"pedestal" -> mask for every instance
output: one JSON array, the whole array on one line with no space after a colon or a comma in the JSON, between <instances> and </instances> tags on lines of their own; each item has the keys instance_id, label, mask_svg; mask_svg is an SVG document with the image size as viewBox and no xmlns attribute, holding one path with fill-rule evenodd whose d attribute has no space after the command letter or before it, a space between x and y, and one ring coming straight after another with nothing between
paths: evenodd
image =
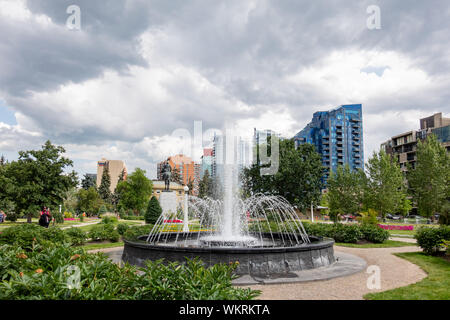
<instances>
[{"instance_id":1,"label":"pedestal","mask_svg":"<svg viewBox=\"0 0 450 320\"><path fill-rule=\"evenodd\" d=\"M177 200L176 193L172 191L163 191L165 192L161 192L159 199L160 205L162 209L162 213L165 217L169 217L171 215L176 215L177 211Z\"/></svg>"}]
</instances>

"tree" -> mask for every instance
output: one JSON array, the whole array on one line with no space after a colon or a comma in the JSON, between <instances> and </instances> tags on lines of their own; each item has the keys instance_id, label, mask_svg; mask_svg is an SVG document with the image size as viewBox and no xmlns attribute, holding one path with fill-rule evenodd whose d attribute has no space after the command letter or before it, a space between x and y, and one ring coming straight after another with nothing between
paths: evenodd
<instances>
[{"instance_id":1,"label":"tree","mask_svg":"<svg viewBox=\"0 0 450 320\"><path fill-rule=\"evenodd\" d=\"M76 206L77 211L81 213L85 212L87 215L91 216L97 213L102 205L103 205L103 201L97 191L95 187L91 187L87 190L83 189L78 190L77 195L77 208Z\"/></svg>"},{"instance_id":2,"label":"tree","mask_svg":"<svg viewBox=\"0 0 450 320\"><path fill-rule=\"evenodd\" d=\"M407 207L406 190L406 186L404 182L404 177L395 157L391 158L383 149L378 152L374 152L372 157L368 161L366 166L367 170L367 189L365 195L365 207L373 209L377 211L384 218L387 213L394 213L398 211L404 211Z\"/></svg>"},{"instance_id":3,"label":"tree","mask_svg":"<svg viewBox=\"0 0 450 320\"><path fill-rule=\"evenodd\" d=\"M114 206L114 211L117 212L117 206L120 200L121 196L120 192L119 192L117 187L121 182L125 180L125 170L124 168L119 176L117 184L115 189L112 195L112 198L111 198L113 206Z\"/></svg>"},{"instance_id":4,"label":"tree","mask_svg":"<svg viewBox=\"0 0 450 320\"><path fill-rule=\"evenodd\" d=\"M107 203L111 203L112 201L112 194L110 189L111 185L111 180L108 167L105 167L103 171L102 176L101 182L98 190L100 197Z\"/></svg>"},{"instance_id":5,"label":"tree","mask_svg":"<svg viewBox=\"0 0 450 320\"><path fill-rule=\"evenodd\" d=\"M416 202L419 214L429 218L435 213L440 211L445 204L450 198L450 156L445 149L439 142L433 133L424 142L418 141L416 154L417 158L415 168L408 167L408 182L415 202Z\"/></svg>"},{"instance_id":6,"label":"tree","mask_svg":"<svg viewBox=\"0 0 450 320\"><path fill-rule=\"evenodd\" d=\"M321 157L316 151L314 146L310 144L306 144L300 145L296 150L293 139L280 140L279 149L279 164L278 171L273 175L261 175L259 170L265 166L257 163L243 170L243 184L244 194L249 195L257 193L261 193L279 195L285 198L292 204L296 206L301 210L307 210L310 206L319 204L321 193L321 179L323 172ZM271 149L269 144L268 150Z\"/></svg>"},{"instance_id":7,"label":"tree","mask_svg":"<svg viewBox=\"0 0 450 320\"><path fill-rule=\"evenodd\" d=\"M194 182L190 176L189 178L189 182L188 180L187 186L189 189L188 193L189 195L193 195L194 189Z\"/></svg>"},{"instance_id":8,"label":"tree","mask_svg":"<svg viewBox=\"0 0 450 320\"><path fill-rule=\"evenodd\" d=\"M202 198L208 197L212 198L213 196L213 183L212 179L209 174L209 172L210 171L206 170L203 176L203 177L199 183L199 197Z\"/></svg>"},{"instance_id":9,"label":"tree","mask_svg":"<svg viewBox=\"0 0 450 320\"><path fill-rule=\"evenodd\" d=\"M118 205L119 209L122 208L126 210L132 209L136 213L146 208L147 203L149 198L152 193L152 189L153 185L151 180L148 179L145 175L146 171L139 168L135 168L137 169L127 177L127 180L120 182L118 186L117 185L117 190L120 194L120 200Z\"/></svg>"},{"instance_id":10,"label":"tree","mask_svg":"<svg viewBox=\"0 0 450 320\"><path fill-rule=\"evenodd\" d=\"M3 166L5 166L7 163L7 161L3 154L2 154L0 158L0 167Z\"/></svg>"},{"instance_id":11,"label":"tree","mask_svg":"<svg viewBox=\"0 0 450 320\"><path fill-rule=\"evenodd\" d=\"M94 176L86 174L85 174L83 179L81 182L81 187L86 190L87 190L91 187L95 187L96 189L96 182Z\"/></svg>"},{"instance_id":12,"label":"tree","mask_svg":"<svg viewBox=\"0 0 450 320\"><path fill-rule=\"evenodd\" d=\"M52 207L58 207L64 200L67 191L74 187L78 184L77 176L75 172L66 173L65 170L74 164L71 160L62 156L66 150L61 146L53 146L50 141L46 141L41 150L19 151L19 159L8 164L1 170L0 177L0 199L7 199L13 202L17 215L27 214L28 222L31 222L31 217L37 214L43 206Z\"/></svg>"},{"instance_id":13,"label":"tree","mask_svg":"<svg viewBox=\"0 0 450 320\"><path fill-rule=\"evenodd\" d=\"M155 224L162 213L162 209L157 198L153 196L148 203L147 209L145 215L145 222L148 224Z\"/></svg>"},{"instance_id":14,"label":"tree","mask_svg":"<svg viewBox=\"0 0 450 320\"><path fill-rule=\"evenodd\" d=\"M363 170L351 170L348 164L344 166L338 166L336 172L331 172L327 182L328 191L327 196L330 214L330 218L337 223L339 215L346 214L356 214L360 209L360 205L362 201L365 181L365 176Z\"/></svg>"},{"instance_id":15,"label":"tree","mask_svg":"<svg viewBox=\"0 0 450 320\"><path fill-rule=\"evenodd\" d=\"M171 181L174 182L178 183L182 185L183 184L183 180L180 174L180 172L176 165L175 164L173 170L172 168L171 177Z\"/></svg>"}]
</instances>

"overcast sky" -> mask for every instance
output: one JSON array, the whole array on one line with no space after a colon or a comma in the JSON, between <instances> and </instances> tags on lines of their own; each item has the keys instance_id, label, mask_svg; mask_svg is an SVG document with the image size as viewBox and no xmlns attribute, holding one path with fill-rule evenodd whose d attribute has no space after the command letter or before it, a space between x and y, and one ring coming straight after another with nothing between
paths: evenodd
<instances>
[{"instance_id":1,"label":"overcast sky","mask_svg":"<svg viewBox=\"0 0 450 320\"><path fill-rule=\"evenodd\" d=\"M328 110L343 104L362 103L365 159L392 135L419 128L419 118L438 112L450 117L450 2L446 0L368 0L330 0L324 1L278 0L274 1L218 0L68 0L0 0L0 152L10 160L16 159L18 150L38 149L47 139L66 148L68 156L75 162L74 169L81 174L96 172L96 161L103 158L124 160L130 172L137 167L145 169L149 177L155 178L155 164L168 156L185 150L172 132L185 129L194 136L194 121L201 121L205 147L212 128L222 128L224 123L232 124L244 136L251 137L254 128L274 130L289 138L311 121L313 112ZM79 6L81 13L81 30L70 30L66 24L68 18L67 7L73 4ZM366 22L372 14L366 11L371 4L380 7L381 29L369 29Z\"/></svg>"}]
</instances>

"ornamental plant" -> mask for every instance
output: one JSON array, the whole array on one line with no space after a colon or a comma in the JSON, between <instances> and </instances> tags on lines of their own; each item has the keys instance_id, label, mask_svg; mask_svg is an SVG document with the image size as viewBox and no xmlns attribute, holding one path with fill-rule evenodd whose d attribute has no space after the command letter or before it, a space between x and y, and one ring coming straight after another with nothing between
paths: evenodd
<instances>
[{"instance_id":1,"label":"ornamental plant","mask_svg":"<svg viewBox=\"0 0 450 320\"><path fill-rule=\"evenodd\" d=\"M435 228L422 226L418 228L414 236L417 241L418 245L422 248L425 253L429 255L435 255L440 253L445 247L443 244L445 241L450 240L450 226L440 226L439 228Z\"/></svg>"}]
</instances>

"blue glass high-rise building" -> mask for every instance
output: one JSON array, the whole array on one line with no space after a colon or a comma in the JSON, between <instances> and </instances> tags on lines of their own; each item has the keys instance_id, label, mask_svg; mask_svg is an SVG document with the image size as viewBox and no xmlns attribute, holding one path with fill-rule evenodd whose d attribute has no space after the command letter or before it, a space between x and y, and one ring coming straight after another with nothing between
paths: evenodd
<instances>
[{"instance_id":1,"label":"blue glass high-rise building","mask_svg":"<svg viewBox=\"0 0 450 320\"><path fill-rule=\"evenodd\" d=\"M317 152L322 155L322 162L325 169L323 180L326 181L331 171L336 172L338 165L345 166L347 163L351 169L364 169L363 138L362 109L362 104L354 104L350 105L342 105L335 109L328 111L314 113L312 121L302 130L295 135L294 139L296 147L301 144L308 143L313 144L316 148Z\"/></svg>"}]
</instances>

